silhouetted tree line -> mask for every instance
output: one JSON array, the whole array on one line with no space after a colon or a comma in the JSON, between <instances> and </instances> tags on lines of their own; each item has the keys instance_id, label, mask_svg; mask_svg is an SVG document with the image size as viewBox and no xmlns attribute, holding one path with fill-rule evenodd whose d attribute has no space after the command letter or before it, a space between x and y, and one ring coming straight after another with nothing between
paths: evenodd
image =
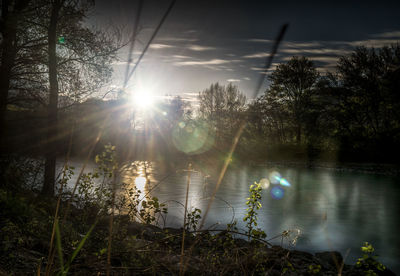
<instances>
[{"instance_id":1,"label":"silhouetted tree line","mask_svg":"<svg viewBox=\"0 0 400 276\"><path fill-rule=\"evenodd\" d=\"M249 123L242 144L242 150L249 156L280 159L281 158L323 159L345 161L399 162L395 151L400 147L400 45L395 45L378 49L360 47L348 56L343 56L339 59L335 72L322 76L311 61L304 57L294 57L286 63L278 65L276 69L269 77L271 84L264 94L249 104L247 111Z\"/></svg>"}]
</instances>

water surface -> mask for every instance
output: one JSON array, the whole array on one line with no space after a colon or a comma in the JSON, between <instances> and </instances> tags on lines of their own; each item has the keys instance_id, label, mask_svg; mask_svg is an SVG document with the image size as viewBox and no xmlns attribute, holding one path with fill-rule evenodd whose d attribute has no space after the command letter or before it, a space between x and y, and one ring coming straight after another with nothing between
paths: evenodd
<instances>
[{"instance_id":1,"label":"water surface","mask_svg":"<svg viewBox=\"0 0 400 276\"><path fill-rule=\"evenodd\" d=\"M238 222L238 228L244 230L245 224L242 219L246 212L246 199L248 195L249 185L262 179L270 179L271 173L278 172L285 181L275 185L267 182L262 192L262 208L258 212L258 226L266 232L269 239L287 230L293 230L291 237L286 239L274 239L271 243L282 244L286 247L292 246L290 242L299 231L301 235L297 238L295 248L312 252L332 250L336 250L347 256L345 262L353 265L361 254L360 247L366 241L370 242L379 256L379 260L397 273L400 273L400 237L398 233L400 226L399 212L400 208L400 178L398 177L321 169L243 167L228 170L207 217L206 227L223 228L235 218ZM132 166L127 166L125 180L134 184L141 190L152 194L168 204L169 210L166 220L166 226L179 227L183 224L183 208L180 203L184 204L186 192L187 174L185 170L167 172L158 168L156 164L149 162L145 163L136 161ZM189 193L189 207L205 210L217 178L217 174L204 169L200 172L192 172Z\"/></svg>"}]
</instances>

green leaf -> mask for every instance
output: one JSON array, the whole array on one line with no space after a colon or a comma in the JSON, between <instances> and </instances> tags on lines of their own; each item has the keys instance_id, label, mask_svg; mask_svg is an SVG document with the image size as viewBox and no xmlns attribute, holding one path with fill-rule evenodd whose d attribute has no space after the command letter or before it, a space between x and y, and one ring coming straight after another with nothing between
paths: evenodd
<instances>
[{"instance_id":1,"label":"green leaf","mask_svg":"<svg viewBox=\"0 0 400 276\"><path fill-rule=\"evenodd\" d=\"M59 228L58 220L56 217L55 225L56 243L57 250L59 257L60 265L62 274L63 272L64 274L64 268L63 257L61 241L60 229Z\"/></svg>"}]
</instances>

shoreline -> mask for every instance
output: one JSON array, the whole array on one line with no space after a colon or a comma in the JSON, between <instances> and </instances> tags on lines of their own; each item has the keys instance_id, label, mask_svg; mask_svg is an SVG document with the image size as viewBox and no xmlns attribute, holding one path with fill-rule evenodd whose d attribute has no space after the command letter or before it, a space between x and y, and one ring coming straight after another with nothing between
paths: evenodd
<instances>
[{"instance_id":1,"label":"shoreline","mask_svg":"<svg viewBox=\"0 0 400 276\"><path fill-rule=\"evenodd\" d=\"M396 164L368 163L346 162L340 162L318 161L311 162L303 161L266 161L264 162L250 162L249 165L255 167L286 167L297 168L314 169L318 169L333 170L339 172L353 172L369 174L374 174L392 176L400 176L400 165Z\"/></svg>"}]
</instances>

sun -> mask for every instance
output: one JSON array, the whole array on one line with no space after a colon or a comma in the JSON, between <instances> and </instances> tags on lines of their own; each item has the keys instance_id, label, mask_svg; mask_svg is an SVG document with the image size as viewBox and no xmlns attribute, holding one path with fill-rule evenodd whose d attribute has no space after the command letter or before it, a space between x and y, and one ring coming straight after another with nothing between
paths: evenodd
<instances>
[{"instance_id":1,"label":"sun","mask_svg":"<svg viewBox=\"0 0 400 276\"><path fill-rule=\"evenodd\" d=\"M131 98L131 102L136 108L143 109L143 110L148 109L154 105L155 99L153 95L151 93L142 91L136 91L138 92L134 92Z\"/></svg>"}]
</instances>

